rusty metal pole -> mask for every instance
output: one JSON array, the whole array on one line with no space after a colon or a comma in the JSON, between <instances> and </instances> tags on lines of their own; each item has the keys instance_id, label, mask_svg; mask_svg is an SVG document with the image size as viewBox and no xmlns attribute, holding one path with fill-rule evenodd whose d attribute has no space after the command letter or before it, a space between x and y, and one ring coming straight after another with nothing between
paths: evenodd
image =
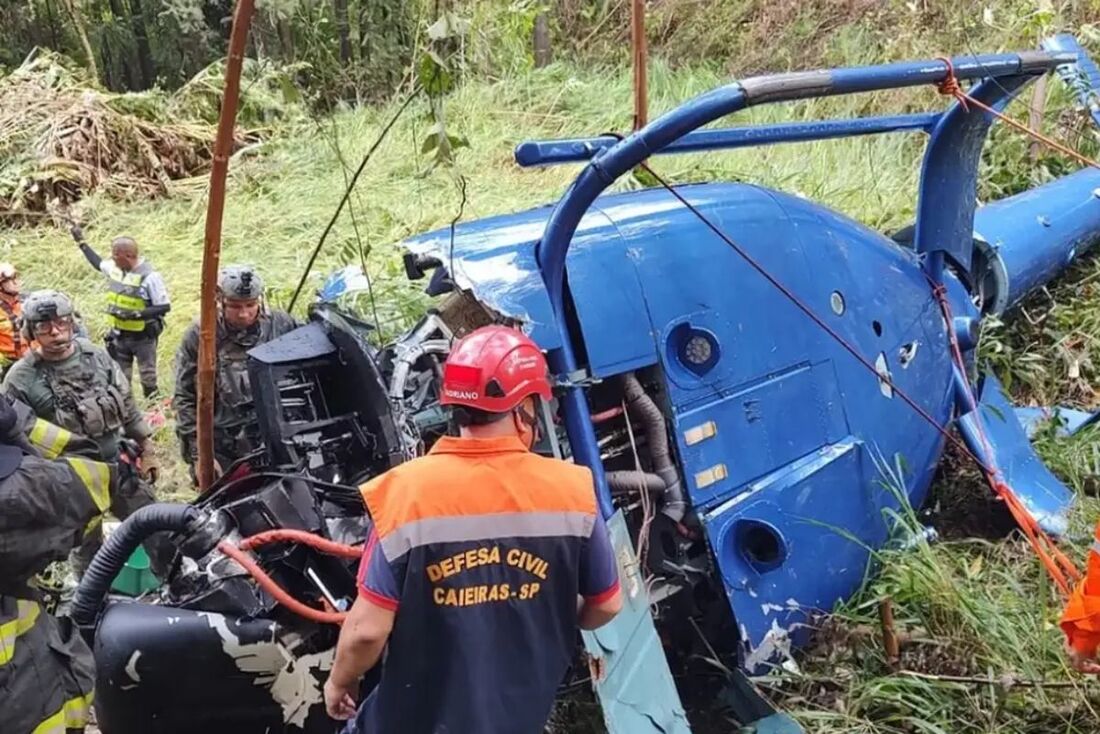
<instances>
[{"instance_id":1,"label":"rusty metal pole","mask_svg":"<svg viewBox=\"0 0 1100 734\"><path fill-rule=\"evenodd\" d=\"M634 112L633 129L637 130L645 126L648 122L647 81L647 41L645 29L645 0L632 0L631 29L634 78Z\"/></svg>"},{"instance_id":2,"label":"rusty metal pole","mask_svg":"<svg viewBox=\"0 0 1100 734\"><path fill-rule=\"evenodd\" d=\"M214 385L216 348L215 339L217 314L215 296L221 246L221 235L229 157L234 139L235 120L238 106L243 58L254 8L254 0L239 0L235 8L226 65L223 96L214 148L205 231L201 281L200 331L197 376L197 415L196 438L198 453L197 479L201 491L205 491L214 480L213 426L214 410Z\"/></svg>"}]
</instances>

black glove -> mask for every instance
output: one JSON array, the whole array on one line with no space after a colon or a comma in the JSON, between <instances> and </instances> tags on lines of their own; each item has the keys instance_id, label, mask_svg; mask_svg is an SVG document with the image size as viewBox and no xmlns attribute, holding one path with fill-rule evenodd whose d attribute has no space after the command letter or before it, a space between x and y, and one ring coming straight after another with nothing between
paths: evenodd
<instances>
[{"instance_id":1,"label":"black glove","mask_svg":"<svg viewBox=\"0 0 1100 734\"><path fill-rule=\"evenodd\" d=\"M84 237L82 229L79 225L74 224L70 228L70 232L74 240L78 245L84 243Z\"/></svg>"},{"instance_id":2,"label":"black glove","mask_svg":"<svg viewBox=\"0 0 1100 734\"><path fill-rule=\"evenodd\" d=\"M21 432L18 422L18 416L16 411L12 404L6 395L0 395L0 437L5 443Z\"/></svg>"},{"instance_id":3,"label":"black glove","mask_svg":"<svg viewBox=\"0 0 1100 734\"><path fill-rule=\"evenodd\" d=\"M38 456L40 454L28 441L23 429L23 425L18 412L7 395L0 394L0 444L18 447L26 454Z\"/></svg>"}]
</instances>

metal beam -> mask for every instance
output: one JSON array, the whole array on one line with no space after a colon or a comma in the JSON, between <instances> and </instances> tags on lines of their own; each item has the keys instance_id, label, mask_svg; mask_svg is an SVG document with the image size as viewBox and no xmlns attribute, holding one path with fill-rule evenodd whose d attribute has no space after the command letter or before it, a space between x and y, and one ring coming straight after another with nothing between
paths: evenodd
<instances>
[{"instance_id":1,"label":"metal beam","mask_svg":"<svg viewBox=\"0 0 1100 734\"><path fill-rule=\"evenodd\" d=\"M696 131L687 134L663 148L660 154L678 154L840 138L896 132L930 131L939 119L941 113L928 112L915 114L787 123ZM523 167L543 166L586 161L614 146L621 138L606 135L597 137L523 142L516 147L514 154L516 163Z\"/></svg>"}]
</instances>

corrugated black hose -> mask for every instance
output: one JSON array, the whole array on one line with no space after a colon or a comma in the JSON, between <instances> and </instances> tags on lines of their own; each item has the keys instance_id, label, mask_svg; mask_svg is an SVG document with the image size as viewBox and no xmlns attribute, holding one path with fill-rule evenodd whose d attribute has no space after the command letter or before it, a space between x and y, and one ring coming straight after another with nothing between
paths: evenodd
<instances>
[{"instance_id":1,"label":"corrugated black hose","mask_svg":"<svg viewBox=\"0 0 1100 734\"><path fill-rule=\"evenodd\" d=\"M623 388L629 413L642 423L654 470L664 483L664 489L662 495L662 513L677 523L683 519L687 507L679 474L672 459L664 416L654 400L645 391L637 377L632 372L622 375Z\"/></svg>"},{"instance_id":2,"label":"corrugated black hose","mask_svg":"<svg viewBox=\"0 0 1100 734\"><path fill-rule=\"evenodd\" d=\"M187 531L200 516L200 512L190 505L158 503L140 508L123 521L115 531L111 533L93 559L78 585L73 599L71 617L74 623L84 631L93 628L110 586L129 558L139 545L153 534L160 531L178 532Z\"/></svg>"}]
</instances>

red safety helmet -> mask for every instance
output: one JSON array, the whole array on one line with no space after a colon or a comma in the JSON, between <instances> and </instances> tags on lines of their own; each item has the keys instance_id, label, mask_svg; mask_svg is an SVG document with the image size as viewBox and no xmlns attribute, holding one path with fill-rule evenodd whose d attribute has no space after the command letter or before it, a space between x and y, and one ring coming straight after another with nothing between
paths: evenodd
<instances>
[{"instance_id":1,"label":"red safety helmet","mask_svg":"<svg viewBox=\"0 0 1100 734\"><path fill-rule=\"evenodd\" d=\"M552 398L546 359L538 347L529 337L516 329L499 325L491 325L476 330L455 343L444 365L440 404L469 407L490 413L507 413L514 409L528 396L536 395L548 401Z\"/></svg>"}]
</instances>

